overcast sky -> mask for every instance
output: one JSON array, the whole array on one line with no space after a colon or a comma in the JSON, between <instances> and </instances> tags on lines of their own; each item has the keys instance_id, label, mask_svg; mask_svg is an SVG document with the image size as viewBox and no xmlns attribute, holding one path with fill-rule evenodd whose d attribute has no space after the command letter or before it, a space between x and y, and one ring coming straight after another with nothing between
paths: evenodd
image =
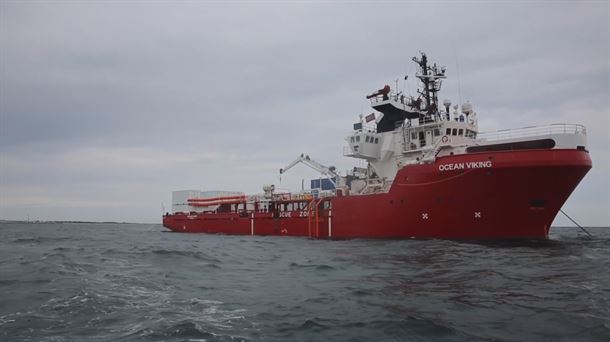
<instances>
[{"instance_id":1,"label":"overcast sky","mask_svg":"<svg viewBox=\"0 0 610 342\"><path fill-rule=\"evenodd\" d=\"M421 50L449 71L440 98L470 100L478 114L480 131L554 123L580 123L586 125L594 166L563 208L582 224L610 226L610 18L608 1L480 1L354 3L327 2L178 2L12 1L0 0L0 219L80 220L160 222L162 207L171 207L171 191L181 189L237 190L257 194L267 182L297 190L303 178L316 177L316 172L299 166L279 180L277 171L304 152L323 163L346 169L360 162L342 156L344 141L359 113L371 113L365 95L416 70L411 58ZM413 94L418 85L410 78L408 83L399 82L400 87ZM559 217L554 224L569 225L568 221ZM461 86L458 93L458 65Z\"/></svg>"}]
</instances>

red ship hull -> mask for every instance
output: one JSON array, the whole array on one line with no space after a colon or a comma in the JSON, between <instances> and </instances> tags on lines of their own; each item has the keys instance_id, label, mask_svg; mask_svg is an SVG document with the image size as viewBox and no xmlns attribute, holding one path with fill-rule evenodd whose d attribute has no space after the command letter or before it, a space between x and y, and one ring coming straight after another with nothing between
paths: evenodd
<instances>
[{"instance_id":1,"label":"red ship hull","mask_svg":"<svg viewBox=\"0 0 610 342\"><path fill-rule=\"evenodd\" d=\"M546 239L549 235L550 226L561 207L592 165L588 152L576 149L547 149L541 150L507 151L476 153L439 157L434 163L405 166L398 172L389 192L366 195L338 196L323 199L314 210L228 213L168 214L163 217L163 225L174 231L250 235L272 235L305 236L318 238L427 238L468 239L498 239L521 238Z\"/></svg>"}]
</instances>

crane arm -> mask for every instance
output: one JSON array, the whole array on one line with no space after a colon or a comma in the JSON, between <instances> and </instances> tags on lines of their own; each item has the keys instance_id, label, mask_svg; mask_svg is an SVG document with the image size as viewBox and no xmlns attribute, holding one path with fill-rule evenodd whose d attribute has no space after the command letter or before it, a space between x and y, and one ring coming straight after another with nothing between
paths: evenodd
<instances>
[{"instance_id":1,"label":"crane arm","mask_svg":"<svg viewBox=\"0 0 610 342\"><path fill-rule=\"evenodd\" d=\"M335 172L335 167L328 167L317 162L312 159L307 155L302 154L295 160L289 164L285 167L280 169L280 175L284 173L296 165L302 163L319 172L329 177L334 184L335 182L331 179L340 176Z\"/></svg>"},{"instance_id":2,"label":"crane arm","mask_svg":"<svg viewBox=\"0 0 610 342\"><path fill-rule=\"evenodd\" d=\"M280 174L282 174L284 173L299 163L302 162L303 157L303 153L301 156L283 168L280 168Z\"/></svg>"}]
</instances>

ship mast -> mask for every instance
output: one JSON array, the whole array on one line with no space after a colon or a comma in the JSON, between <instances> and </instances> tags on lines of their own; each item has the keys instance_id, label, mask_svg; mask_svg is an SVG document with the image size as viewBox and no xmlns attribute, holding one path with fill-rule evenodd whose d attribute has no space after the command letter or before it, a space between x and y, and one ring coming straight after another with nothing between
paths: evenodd
<instances>
[{"instance_id":1,"label":"ship mast","mask_svg":"<svg viewBox=\"0 0 610 342\"><path fill-rule=\"evenodd\" d=\"M440 91L442 83L442 79L446 78L445 74L446 68L438 66L436 63L429 67L426 53L420 52L422 58L413 57L412 60L417 63L420 69L416 74L416 77L422 82L424 87L423 92L418 90L419 94L425 98L425 106L424 110L425 114L424 121L420 116L420 122L431 120L432 116L439 115L438 106L438 92Z\"/></svg>"},{"instance_id":2,"label":"ship mast","mask_svg":"<svg viewBox=\"0 0 610 342\"><path fill-rule=\"evenodd\" d=\"M436 119L440 119L440 115L438 99L438 92L441 90L442 80L446 78L445 73L446 68L439 66L435 63L430 65L425 53L421 52L421 58L413 57L412 59L419 67L416 76L423 85L423 90L418 89L416 93L420 94L415 98L406 99L398 93L392 93L390 86L386 85L382 88L365 97L371 101L371 107L384 114L376 123L376 132L380 133L393 131L407 120L418 119L420 125L432 122Z\"/></svg>"}]
</instances>

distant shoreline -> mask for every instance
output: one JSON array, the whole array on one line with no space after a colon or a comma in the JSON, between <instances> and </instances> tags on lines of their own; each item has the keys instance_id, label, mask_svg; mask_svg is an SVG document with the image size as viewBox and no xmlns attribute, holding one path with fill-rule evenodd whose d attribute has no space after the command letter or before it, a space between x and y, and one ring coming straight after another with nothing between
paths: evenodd
<instances>
[{"instance_id":1,"label":"distant shoreline","mask_svg":"<svg viewBox=\"0 0 610 342\"><path fill-rule=\"evenodd\" d=\"M37 220L33 221L19 220L0 220L0 224L9 223L35 224L56 224L60 223L62 224L66 223L87 224L160 224L158 223L144 223L128 222L106 221L87 221L69 220L47 221Z\"/></svg>"}]
</instances>

